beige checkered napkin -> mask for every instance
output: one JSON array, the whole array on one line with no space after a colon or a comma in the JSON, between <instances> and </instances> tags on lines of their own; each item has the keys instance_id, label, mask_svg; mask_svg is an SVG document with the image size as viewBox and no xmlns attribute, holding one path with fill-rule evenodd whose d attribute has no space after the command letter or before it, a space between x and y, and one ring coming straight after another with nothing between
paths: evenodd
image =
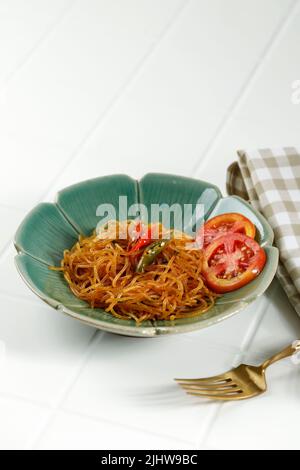
<instances>
[{"instance_id":1,"label":"beige checkered napkin","mask_svg":"<svg viewBox=\"0 0 300 470\"><path fill-rule=\"evenodd\" d=\"M262 212L274 230L275 238L275 245L280 249L280 263L277 275L284 289L296 311L300 316L300 150L293 148L283 148L279 149L266 149L251 151L238 151L238 161L233 163L227 170L227 190L229 194L234 194L249 200L254 207Z\"/></svg>"}]
</instances>

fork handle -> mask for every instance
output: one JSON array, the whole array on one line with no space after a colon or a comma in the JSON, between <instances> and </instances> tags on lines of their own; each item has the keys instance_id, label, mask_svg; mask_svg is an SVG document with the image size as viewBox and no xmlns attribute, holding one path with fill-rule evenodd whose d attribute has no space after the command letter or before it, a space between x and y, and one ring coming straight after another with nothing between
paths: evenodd
<instances>
[{"instance_id":1,"label":"fork handle","mask_svg":"<svg viewBox=\"0 0 300 470\"><path fill-rule=\"evenodd\" d=\"M265 369L274 363L280 360L293 355L298 351L300 351L300 340L296 340L282 351L276 354L270 358L265 361L262 365L262 368Z\"/></svg>"}]
</instances>

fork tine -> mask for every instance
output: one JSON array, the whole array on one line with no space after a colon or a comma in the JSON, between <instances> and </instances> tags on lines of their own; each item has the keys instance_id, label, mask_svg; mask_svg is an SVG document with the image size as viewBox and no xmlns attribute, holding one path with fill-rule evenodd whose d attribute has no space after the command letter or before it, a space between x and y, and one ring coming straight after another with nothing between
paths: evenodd
<instances>
[{"instance_id":1,"label":"fork tine","mask_svg":"<svg viewBox=\"0 0 300 470\"><path fill-rule=\"evenodd\" d=\"M173 379L180 384L185 384L183 383L192 384L218 384L231 382L232 380L228 373L220 375L211 377L210 377L195 379L181 379L179 378Z\"/></svg>"},{"instance_id":2,"label":"fork tine","mask_svg":"<svg viewBox=\"0 0 300 470\"><path fill-rule=\"evenodd\" d=\"M236 389L238 390L233 389L235 390L226 390L228 391L222 390L221 391L215 390L199 390L187 391L187 393L195 396L206 397L224 397L228 398L229 397L233 398L241 395L244 392L240 389Z\"/></svg>"},{"instance_id":3,"label":"fork tine","mask_svg":"<svg viewBox=\"0 0 300 470\"><path fill-rule=\"evenodd\" d=\"M193 391L194 390L214 391L212 390L219 391L225 391L229 390L230 391L234 391L237 389L238 385L232 382L228 383L214 384L194 384L182 383L178 384L184 389Z\"/></svg>"},{"instance_id":4,"label":"fork tine","mask_svg":"<svg viewBox=\"0 0 300 470\"><path fill-rule=\"evenodd\" d=\"M187 392L188 395L215 400L226 401L239 400L247 398L247 396L242 393L236 394L230 394L220 395L222 394L213 395L210 393L200 395L200 394L193 392Z\"/></svg>"}]
</instances>

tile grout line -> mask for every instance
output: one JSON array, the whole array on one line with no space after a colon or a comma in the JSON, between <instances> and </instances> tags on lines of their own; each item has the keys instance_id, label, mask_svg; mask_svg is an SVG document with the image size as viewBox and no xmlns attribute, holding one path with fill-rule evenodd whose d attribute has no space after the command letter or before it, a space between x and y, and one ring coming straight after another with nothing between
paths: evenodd
<instances>
[{"instance_id":1,"label":"tile grout line","mask_svg":"<svg viewBox=\"0 0 300 470\"><path fill-rule=\"evenodd\" d=\"M14 244L14 238L12 237L10 237L8 241L4 244L0 251L0 264L5 257L7 253L8 253L12 243ZM17 252L16 253L17 255Z\"/></svg>"},{"instance_id":2,"label":"tile grout line","mask_svg":"<svg viewBox=\"0 0 300 470\"><path fill-rule=\"evenodd\" d=\"M38 305L43 308L49 308L53 309L54 307L51 306L46 302L31 291L29 287L28 286L28 290L32 293L32 298L28 296L28 297L24 294L20 294L18 293L14 294L0 290L0 298L2 297L5 299L16 300L20 302L23 302L34 305Z\"/></svg>"},{"instance_id":3,"label":"tile grout line","mask_svg":"<svg viewBox=\"0 0 300 470\"><path fill-rule=\"evenodd\" d=\"M88 419L93 422L98 423L105 423L134 431L143 432L144 434L167 439L172 439L176 442L184 444L192 445L192 441L175 438L168 434L161 434L153 432L121 422L104 419L100 417L96 417L87 413L79 413L81 412L66 409L62 406L76 380L80 374L92 352L95 344L100 341L105 332L96 330L91 338L87 347L83 358L80 362L80 366L78 367L74 376L66 386L64 392L62 392L61 397L54 406L38 404L50 410L50 414L48 418L44 423L39 431L37 432L35 437L27 444L26 449L30 450L36 448L49 426L54 419L58 411L65 413L71 416L76 416ZM34 401L26 400L34 404Z\"/></svg>"},{"instance_id":4,"label":"tile grout line","mask_svg":"<svg viewBox=\"0 0 300 470\"><path fill-rule=\"evenodd\" d=\"M27 444L26 449L29 450L33 448L40 440L46 431L53 420L57 412L68 395L70 391L84 367L93 350L94 346L99 342L100 342L105 332L96 329L92 335L89 341L82 358L79 362L77 367L65 386L64 389L60 395L60 397L57 401L51 408L50 414L44 423L41 427L35 434L32 440Z\"/></svg>"},{"instance_id":5,"label":"tile grout line","mask_svg":"<svg viewBox=\"0 0 300 470\"><path fill-rule=\"evenodd\" d=\"M38 399L32 398L25 396L12 392L7 392L1 391L0 394L0 398L16 401L24 403L50 411L53 408L46 402L41 401ZM1 371L1 366L0 368L0 373Z\"/></svg>"},{"instance_id":6,"label":"tile grout line","mask_svg":"<svg viewBox=\"0 0 300 470\"><path fill-rule=\"evenodd\" d=\"M123 93L133 80L152 52L152 47L150 51L142 60L139 68L137 68L136 73L130 78L128 82L123 85L112 101L108 107L100 117L96 124L90 130L72 154L70 159L65 167L61 170L62 172L66 170L71 162L79 155L82 148L93 134L98 127L109 113L110 110L120 98ZM257 70L261 65L261 60L266 59L263 53L264 57L258 62L257 69L253 71L253 77L247 80L246 86L239 95L232 108L226 116L224 121L218 129L213 140L217 139L219 134L221 134L226 125L229 120L231 115L238 106L243 97L247 92L248 87L250 87L252 82L252 78L255 79ZM45 425L33 444L38 443L44 432L48 427L48 424L51 423L51 417L54 417L57 411L75 382L85 364L86 361L84 360L77 370L78 374L74 374L74 379L70 378L70 382L63 393L61 400L54 409L52 408L51 416ZM265 313L265 312L260 315L255 316L257 320L254 324L253 331L251 331L252 322L250 325L241 348L241 353L244 353L251 344L256 332ZM87 360L91 350L98 337L98 330L95 331L85 351L87 355L84 359ZM211 147L209 143L207 148L204 152L204 156L200 163L200 167L210 153L211 149L213 146L213 141ZM288 17L283 21L284 25L288 20L298 2L296 1L289 10ZM46 35L45 38L41 39L36 46L33 48L32 53L34 53L36 48L38 48L40 43L46 39ZM175 17L174 21L187 4L187 1L181 8L179 13ZM16 71L23 67L32 54L30 54L27 59ZM215 420L212 420L207 429L210 433L210 424L213 425ZM160 42L159 40L158 43L153 46L153 50L157 47ZM3 252L7 250L5 246L5 250L1 251L0 257L2 258ZM71 9L75 2L73 2L67 10ZM270 49L272 48L273 40L270 45ZM275 34L274 41L278 38ZM52 27L54 28L60 20ZM270 52L267 50L265 56ZM161 37L164 38L164 32ZM121 425L118 423L112 423L114 424ZM123 427L127 427L126 425L122 425ZM201 444L205 443L205 439ZM52 33L50 29L49 34ZM94 418L96 422L99 421ZM50 192L50 189L46 190ZM261 318L257 319L258 316ZM173 23L169 26L171 27ZM52 180L51 187L53 182ZM281 30L282 24L280 28ZM13 79L14 73L12 77Z\"/></svg>"},{"instance_id":7,"label":"tile grout line","mask_svg":"<svg viewBox=\"0 0 300 470\"><path fill-rule=\"evenodd\" d=\"M14 205L10 205L5 203L0 202L0 209L3 209L12 210L16 212L19 212L23 211L23 212L27 209L19 207L18 207Z\"/></svg>"},{"instance_id":8,"label":"tile grout line","mask_svg":"<svg viewBox=\"0 0 300 470\"><path fill-rule=\"evenodd\" d=\"M103 122L113 108L126 90L129 87L148 60L171 29L186 7L187 7L191 0L183 0L182 2L165 26L142 57L135 66L127 78L114 95L100 116L98 116L94 123L73 151L72 151L70 156L66 162L61 168L58 174L54 177L43 195L37 199L36 204L45 200L51 192L51 190L57 180L68 168L80 154L81 150ZM0 261L4 258L13 238L10 238L9 244L5 245L4 249L0 250ZM78 0L74 0L72 5Z\"/></svg>"},{"instance_id":9,"label":"tile grout line","mask_svg":"<svg viewBox=\"0 0 300 470\"><path fill-rule=\"evenodd\" d=\"M168 434L161 434L128 424L103 418L86 413L74 410L69 410L61 407L55 411L59 411L70 416L86 419L90 421L98 424L100 423L118 427L132 431L136 432L140 432L146 435L163 438L166 439L173 440L177 443L187 444L191 446L194 443L191 441L177 438L172 436ZM34 445L38 444L39 440Z\"/></svg>"},{"instance_id":10,"label":"tile grout line","mask_svg":"<svg viewBox=\"0 0 300 470\"><path fill-rule=\"evenodd\" d=\"M234 113L238 108L258 75L265 61L274 49L292 20L297 11L299 5L299 1L295 0L288 9L282 20L280 25L272 35L256 64L249 75L237 96L223 118L220 123L198 161L192 170L191 174L198 173L205 168L209 160L209 157L226 129ZM268 310L270 303L265 309L266 299L263 297L259 311L254 320L250 325L245 334L239 353L235 355L232 364L233 368L241 359L251 345L260 325ZM207 445L207 440L213 429L213 427L225 403L216 404L216 406L212 413L204 432L204 438L199 440L198 447ZM270 289L274 290L274 284Z\"/></svg>"},{"instance_id":11,"label":"tile grout line","mask_svg":"<svg viewBox=\"0 0 300 470\"><path fill-rule=\"evenodd\" d=\"M274 49L297 12L299 1L295 0L288 9L282 20L280 25L272 35L264 50L240 91L217 128L198 161L192 170L191 174L198 173L205 168L209 160L209 157L226 129L234 113L238 108L258 75L265 61ZM239 352L233 359L233 368L237 361L241 359L251 345L261 323L266 314L270 304L267 304L267 308L263 308L266 303L265 297L260 309L254 320L250 325L246 333ZM198 447L207 445L207 441L215 423L225 403L216 404L216 406L212 413L204 432L204 438L199 440ZM272 291L275 286L271 286Z\"/></svg>"},{"instance_id":12,"label":"tile grout line","mask_svg":"<svg viewBox=\"0 0 300 470\"><path fill-rule=\"evenodd\" d=\"M81 151L90 139L107 118L125 92L134 81L149 59L153 54L167 35L174 25L191 0L183 0L180 5L162 30L152 42L148 49L133 68L123 83L112 97L103 111L96 119L90 128L73 151L72 151L70 156L57 175L52 180L46 191L40 200L45 200L48 196L52 188L56 181L67 169L81 154Z\"/></svg>"},{"instance_id":13,"label":"tile grout line","mask_svg":"<svg viewBox=\"0 0 300 470\"><path fill-rule=\"evenodd\" d=\"M262 297L260 304L259 309L253 320L250 324L245 334L239 351L234 357L232 363L232 367L236 367L237 363L240 363L242 358L251 345L254 339L260 325L263 319L267 313L269 309L271 304L267 302L266 297ZM209 419L206 427L203 434L204 438L199 440L196 447L207 446L207 442L210 435L213 431L213 427L218 418L223 408L227 403L217 403ZM269 287L271 293L275 288L275 283Z\"/></svg>"},{"instance_id":14,"label":"tile grout line","mask_svg":"<svg viewBox=\"0 0 300 470\"><path fill-rule=\"evenodd\" d=\"M93 351L95 344L100 343L105 332L98 330L97 329L90 339L85 351L84 356L76 370L61 395L60 399L53 405L32 400L28 398L17 395L13 397L9 394L6 396L19 400L41 407L49 411L49 415L31 441L26 446L26 450L31 450L35 449L51 424L59 411L68 415L71 416L84 418L96 423L106 423L118 427L131 430L135 432L141 432L146 435L152 436L164 439L172 440L176 443L181 443L187 445L192 448L194 446L194 442L187 439L181 439L173 436L167 433L162 434L151 431L137 426L133 426L124 422L111 420L75 410L70 410L63 407L63 405L69 393L80 374ZM0 392L0 397L5 395Z\"/></svg>"},{"instance_id":15,"label":"tile grout line","mask_svg":"<svg viewBox=\"0 0 300 470\"><path fill-rule=\"evenodd\" d=\"M240 356L243 357L250 347L254 339L263 320L270 308L271 304L265 296L261 300L261 305L258 312L255 316L253 320L250 324L248 329L245 334L244 339L241 346ZM272 283L268 290L271 294L275 289L276 284Z\"/></svg>"},{"instance_id":16,"label":"tile grout line","mask_svg":"<svg viewBox=\"0 0 300 470\"><path fill-rule=\"evenodd\" d=\"M0 101L5 98L5 94L9 83L28 62L35 53L40 47L55 30L62 22L78 1L79 0L74 0L68 4L53 21L49 27L47 28L34 45L17 65L14 69L6 78L3 85L0 90ZM2 260L8 250L11 242L13 241L13 237L10 237L9 242L5 244L3 248L0 251L0 261ZM12 206L1 204L1 207L4 207L8 209L22 210L23 209Z\"/></svg>"},{"instance_id":17,"label":"tile grout line","mask_svg":"<svg viewBox=\"0 0 300 470\"><path fill-rule=\"evenodd\" d=\"M197 162L192 169L190 173L192 175L201 172L205 168L209 161L210 156L227 127L235 112L239 107L251 86L255 81L266 59L272 52L281 38L289 24L293 19L299 6L299 0L294 0L290 7L287 10L279 24L271 36L270 40L267 43L262 53L241 88L238 94L223 117L202 153Z\"/></svg>"},{"instance_id":18,"label":"tile grout line","mask_svg":"<svg viewBox=\"0 0 300 470\"><path fill-rule=\"evenodd\" d=\"M16 66L6 77L4 81L3 85L0 90L0 98L6 95L5 94L9 83L23 68L28 62L35 53L47 39L51 34L60 24L68 14L78 0L74 0L66 6L55 18L48 28L43 32L37 41L19 62Z\"/></svg>"}]
</instances>

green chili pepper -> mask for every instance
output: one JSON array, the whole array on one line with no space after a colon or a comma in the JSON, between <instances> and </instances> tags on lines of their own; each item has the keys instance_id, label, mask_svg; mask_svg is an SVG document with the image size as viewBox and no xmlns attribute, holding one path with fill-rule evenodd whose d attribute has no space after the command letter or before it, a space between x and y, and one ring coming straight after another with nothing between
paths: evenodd
<instances>
[{"instance_id":1,"label":"green chili pepper","mask_svg":"<svg viewBox=\"0 0 300 470\"><path fill-rule=\"evenodd\" d=\"M153 263L153 262L158 254L160 254L165 247L169 241L170 240L168 240L163 239L158 241L154 242L148 247L145 250L138 263L136 270L137 273L143 273L145 269L145 267Z\"/></svg>"}]
</instances>

